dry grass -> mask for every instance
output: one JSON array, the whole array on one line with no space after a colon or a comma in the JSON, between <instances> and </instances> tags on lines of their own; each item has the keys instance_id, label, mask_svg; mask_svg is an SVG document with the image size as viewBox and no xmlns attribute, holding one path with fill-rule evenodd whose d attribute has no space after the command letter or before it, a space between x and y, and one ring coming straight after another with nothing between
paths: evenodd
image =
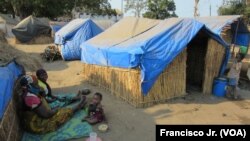
<instances>
[{"instance_id":1,"label":"dry grass","mask_svg":"<svg viewBox=\"0 0 250 141\"><path fill-rule=\"evenodd\" d=\"M24 43L20 42L17 38L16 40L16 44L48 44L53 43L53 38L48 35L49 36L44 35L40 35L40 36L34 38L28 42Z\"/></svg>"},{"instance_id":2,"label":"dry grass","mask_svg":"<svg viewBox=\"0 0 250 141\"><path fill-rule=\"evenodd\" d=\"M111 94L124 100L136 107L146 107L150 106L154 104L160 103L175 97L179 97L185 95L186 85L186 56L187 54L185 49L179 56L178 55L175 59L159 77L147 96L142 95L140 82L141 80L140 73L140 69L125 69L109 67L93 65L83 64L83 75L85 80L100 87L105 89L111 93Z\"/></svg>"},{"instance_id":3,"label":"dry grass","mask_svg":"<svg viewBox=\"0 0 250 141\"><path fill-rule=\"evenodd\" d=\"M15 59L16 62L24 67L25 71L35 71L43 66L41 64L37 59L32 57L28 54L16 49L10 45L6 43L0 42L0 65L4 65L8 63L14 59Z\"/></svg>"}]
</instances>

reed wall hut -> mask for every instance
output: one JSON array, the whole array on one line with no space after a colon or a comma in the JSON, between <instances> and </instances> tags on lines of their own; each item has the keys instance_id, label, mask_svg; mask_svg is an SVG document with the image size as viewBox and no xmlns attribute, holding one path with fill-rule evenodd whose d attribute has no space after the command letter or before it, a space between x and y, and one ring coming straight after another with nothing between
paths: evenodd
<instances>
[{"instance_id":1,"label":"reed wall hut","mask_svg":"<svg viewBox=\"0 0 250 141\"><path fill-rule=\"evenodd\" d=\"M112 94L123 99L136 107L146 107L157 103L164 102L169 99L176 97L180 97L185 95L188 88L194 87L203 93L207 94L211 93L213 81L214 78L217 77L224 63L227 45L221 37L216 35L203 24L193 19L188 19L172 18L161 21L152 20L140 18L141 19L129 17L122 20L104 32L86 42L81 45L82 51L81 59L83 63L83 72L84 80L97 85L107 90Z\"/></svg>"}]
</instances>

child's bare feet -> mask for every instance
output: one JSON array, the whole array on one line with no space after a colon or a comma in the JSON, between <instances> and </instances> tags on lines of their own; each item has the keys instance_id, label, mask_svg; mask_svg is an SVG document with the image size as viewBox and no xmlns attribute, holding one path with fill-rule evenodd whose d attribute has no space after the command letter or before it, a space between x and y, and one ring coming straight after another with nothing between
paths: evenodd
<instances>
[{"instance_id":1,"label":"child's bare feet","mask_svg":"<svg viewBox=\"0 0 250 141\"><path fill-rule=\"evenodd\" d=\"M88 89L83 89L81 92L82 95L87 95L91 93L92 92Z\"/></svg>"}]
</instances>

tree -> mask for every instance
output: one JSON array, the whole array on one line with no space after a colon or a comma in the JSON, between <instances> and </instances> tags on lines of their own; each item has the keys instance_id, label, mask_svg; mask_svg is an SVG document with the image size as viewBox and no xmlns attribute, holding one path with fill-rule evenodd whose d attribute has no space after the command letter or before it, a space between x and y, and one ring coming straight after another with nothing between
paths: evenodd
<instances>
[{"instance_id":1,"label":"tree","mask_svg":"<svg viewBox=\"0 0 250 141\"><path fill-rule=\"evenodd\" d=\"M247 22L248 20L249 22L250 14L250 5L247 5L247 2L244 0L226 0L228 1L224 1L223 5L218 9L218 14L221 15L243 15Z\"/></svg>"},{"instance_id":2,"label":"tree","mask_svg":"<svg viewBox=\"0 0 250 141\"><path fill-rule=\"evenodd\" d=\"M146 4L147 6L146 0L127 0L126 3L125 8L125 12L130 11L132 11L133 12L135 17L140 17L142 12L145 8Z\"/></svg>"},{"instance_id":3,"label":"tree","mask_svg":"<svg viewBox=\"0 0 250 141\"><path fill-rule=\"evenodd\" d=\"M12 14L13 17L15 17L15 13L13 8L11 4L7 1L4 0L0 0L0 13L11 14Z\"/></svg>"},{"instance_id":4,"label":"tree","mask_svg":"<svg viewBox=\"0 0 250 141\"><path fill-rule=\"evenodd\" d=\"M0 12L5 13L12 14L13 16L17 15L18 16L22 19L27 17L27 16L31 15L53 18L58 16L61 15L70 13L73 7L74 6L70 0L0 0L0 8L1 8Z\"/></svg>"},{"instance_id":5,"label":"tree","mask_svg":"<svg viewBox=\"0 0 250 141\"><path fill-rule=\"evenodd\" d=\"M73 3L72 0L0 0L0 12L4 13L8 13L19 16L22 19L30 15L34 15L40 17L46 17L53 18L64 15L70 15L73 8L76 7L82 7L91 14L114 14L115 10L111 9L111 7L108 1L109 0L75 0Z\"/></svg>"},{"instance_id":6,"label":"tree","mask_svg":"<svg viewBox=\"0 0 250 141\"><path fill-rule=\"evenodd\" d=\"M90 0L92 1L88 0L76 0L76 6L74 6L81 10L80 11L93 15L116 15L116 11L113 9L111 7L110 2L109 4L108 0Z\"/></svg>"},{"instance_id":7,"label":"tree","mask_svg":"<svg viewBox=\"0 0 250 141\"><path fill-rule=\"evenodd\" d=\"M177 17L177 16L175 12L176 8L175 4L173 0L147 0L147 10L145 14L143 14L143 18L144 17L155 19L164 19L170 17Z\"/></svg>"}]
</instances>

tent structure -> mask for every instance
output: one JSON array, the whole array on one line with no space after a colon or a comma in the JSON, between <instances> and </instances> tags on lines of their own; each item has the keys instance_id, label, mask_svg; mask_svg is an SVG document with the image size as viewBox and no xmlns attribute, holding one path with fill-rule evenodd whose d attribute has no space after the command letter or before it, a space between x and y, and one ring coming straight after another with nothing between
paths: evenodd
<instances>
[{"instance_id":1,"label":"tent structure","mask_svg":"<svg viewBox=\"0 0 250 141\"><path fill-rule=\"evenodd\" d=\"M14 37L14 34L12 32L12 28L19 22L15 19L11 18L11 16L7 14L0 14L0 30L4 32L6 37Z\"/></svg>"},{"instance_id":2,"label":"tent structure","mask_svg":"<svg viewBox=\"0 0 250 141\"><path fill-rule=\"evenodd\" d=\"M88 19L76 19L74 20L73 20L63 27L57 32L55 34L55 38L54 43L61 46L61 54L64 60L76 60L76 59L80 60L81 55L81 51L80 44L85 41L97 35L102 32L102 29L93 22L92 20Z\"/></svg>"},{"instance_id":3,"label":"tent structure","mask_svg":"<svg viewBox=\"0 0 250 141\"><path fill-rule=\"evenodd\" d=\"M41 35L50 36L51 29L49 24L49 20L46 18L36 18L32 16L29 16L17 24L12 30L12 31L15 36L17 40L23 43L24 43L28 42L37 37Z\"/></svg>"},{"instance_id":4,"label":"tent structure","mask_svg":"<svg viewBox=\"0 0 250 141\"><path fill-rule=\"evenodd\" d=\"M220 35L214 33L204 24L194 19L176 18L172 18L161 21L129 17L123 19L101 34L81 44L82 52L81 59L84 64L83 73L85 79L90 82L105 88L115 95L118 96L132 104L139 107L166 100L174 97L178 97L186 94L186 88L191 84L197 84L203 93L211 93L212 87L213 79L218 76L225 57L226 51L229 45L222 39ZM197 74L198 70L200 70L200 74ZM198 62L193 65L192 62ZM196 77L199 79L194 79Z\"/></svg>"},{"instance_id":5,"label":"tent structure","mask_svg":"<svg viewBox=\"0 0 250 141\"><path fill-rule=\"evenodd\" d=\"M1 89L0 94L0 120L1 120L3 116L7 106L12 97L13 89L14 88L14 84L17 78L22 72L22 68L17 64L13 61L5 66L1 66L0 69L0 79L1 77L0 86Z\"/></svg>"}]
</instances>

